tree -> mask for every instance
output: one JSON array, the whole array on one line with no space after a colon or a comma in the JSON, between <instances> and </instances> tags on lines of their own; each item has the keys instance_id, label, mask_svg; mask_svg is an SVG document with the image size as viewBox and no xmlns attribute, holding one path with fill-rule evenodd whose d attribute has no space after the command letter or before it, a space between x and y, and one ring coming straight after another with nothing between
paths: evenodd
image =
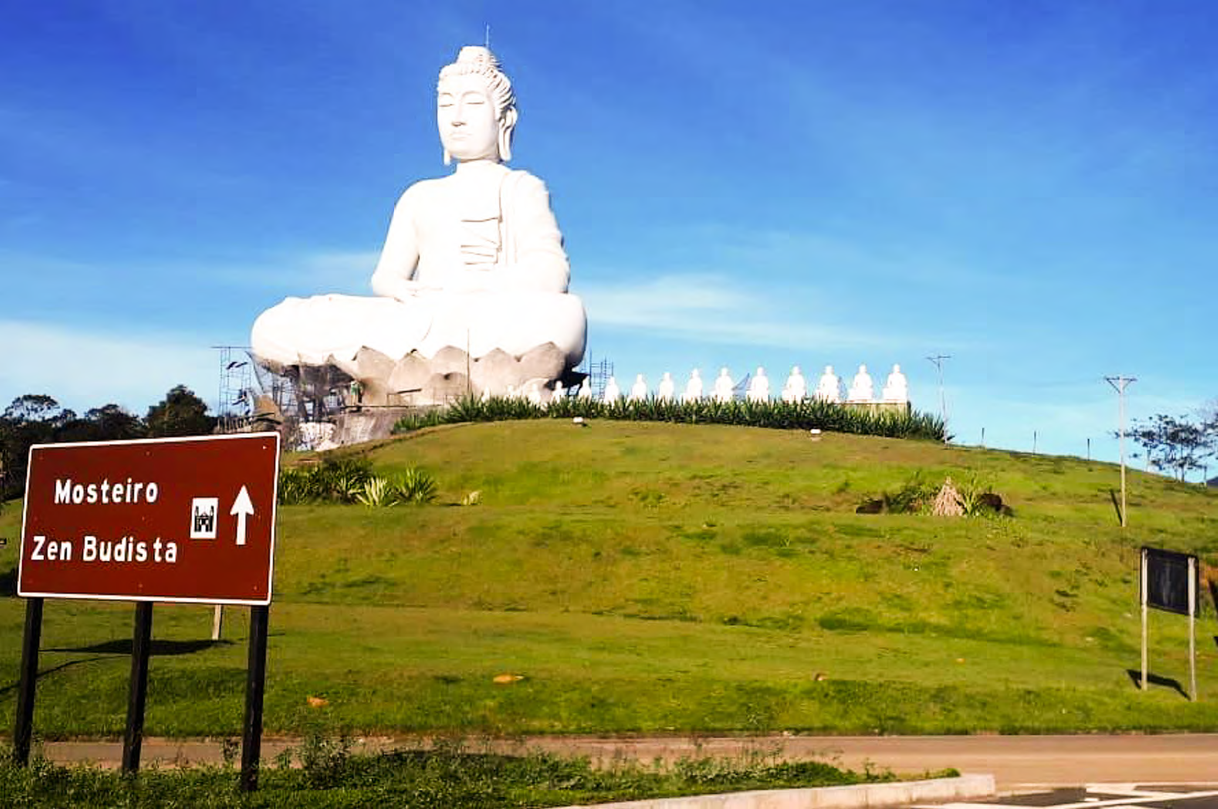
<instances>
[{"instance_id":1,"label":"tree","mask_svg":"<svg viewBox=\"0 0 1218 809\"><path fill-rule=\"evenodd\" d=\"M1203 469L1205 459L1213 457L1218 449L1218 420L1211 419L1192 422L1184 416L1177 418L1158 413L1145 422L1133 424L1127 434L1134 442L1142 446L1152 467L1168 472L1183 482L1188 472Z\"/></svg>"},{"instance_id":2,"label":"tree","mask_svg":"<svg viewBox=\"0 0 1218 809\"><path fill-rule=\"evenodd\" d=\"M90 441L107 441L128 440L142 437L147 433L143 421L117 404L111 403L98 408L93 408L85 412L83 418L76 418L64 424L56 431L55 440L67 442Z\"/></svg>"},{"instance_id":3,"label":"tree","mask_svg":"<svg viewBox=\"0 0 1218 809\"><path fill-rule=\"evenodd\" d=\"M55 399L45 394L26 394L13 400L0 417L0 500L21 496L24 488L29 448L33 444L54 442L57 430L66 422L75 418L75 413L69 410L63 410Z\"/></svg>"},{"instance_id":4,"label":"tree","mask_svg":"<svg viewBox=\"0 0 1218 809\"><path fill-rule=\"evenodd\" d=\"M187 436L192 435L207 435L212 433L217 419L206 414L207 406L196 394L184 385L178 385L171 389L160 403L149 408L145 421L148 434L153 437Z\"/></svg>"},{"instance_id":5,"label":"tree","mask_svg":"<svg viewBox=\"0 0 1218 809\"><path fill-rule=\"evenodd\" d=\"M57 417L61 412L61 405L52 397L45 394L25 394L14 399L4 412L2 418L14 422L48 421Z\"/></svg>"}]
</instances>

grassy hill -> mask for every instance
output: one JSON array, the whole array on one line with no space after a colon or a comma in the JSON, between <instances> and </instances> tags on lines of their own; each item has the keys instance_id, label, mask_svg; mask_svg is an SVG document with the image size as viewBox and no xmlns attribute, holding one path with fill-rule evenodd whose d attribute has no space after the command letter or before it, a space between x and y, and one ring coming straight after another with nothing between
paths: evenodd
<instances>
[{"instance_id":1,"label":"grassy hill","mask_svg":"<svg viewBox=\"0 0 1218 809\"><path fill-rule=\"evenodd\" d=\"M598 421L585 428L544 420L438 428L365 450L380 471L422 466L437 477L441 494L433 505L373 508L316 504L281 508L266 715L267 732L291 732L319 719L363 731L453 731L467 733L793 731L848 733L1037 732L1112 729L1218 729L1213 606L1208 598L1198 633L1200 703L1189 703L1171 683L1187 684L1187 619L1152 613L1151 669L1160 682L1147 693L1136 691L1128 671L1139 668L1138 548L1144 544L1198 552L1218 563L1218 492L1137 473L1130 475L1130 528L1120 529L1112 498L1120 476L1113 465L900 440L745 428ZM46 735L122 733L132 607L56 601L47 605L36 728ZM209 608L167 606L156 609L147 732L222 735L239 731L244 677L244 615L230 608L225 644L208 645ZM1016 513L1011 518L951 518L854 512L861 500L899 491L916 477L936 486L949 474L958 483L997 491ZM12 727L22 619L20 599L0 598L0 729ZM13 591L20 511L12 504L0 517L0 582ZM501 673L524 677L507 685L492 682ZM329 701L321 710L306 706L309 695ZM458 505L477 489L479 505Z\"/></svg>"}]
</instances>

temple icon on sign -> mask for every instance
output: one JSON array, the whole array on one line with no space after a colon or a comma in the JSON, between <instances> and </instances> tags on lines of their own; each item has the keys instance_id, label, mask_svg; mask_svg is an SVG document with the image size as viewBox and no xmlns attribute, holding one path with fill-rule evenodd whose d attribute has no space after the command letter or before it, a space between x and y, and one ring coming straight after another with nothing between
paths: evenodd
<instances>
[{"instance_id":1,"label":"temple icon on sign","mask_svg":"<svg viewBox=\"0 0 1218 809\"><path fill-rule=\"evenodd\" d=\"M217 519L219 503L218 498L193 498L191 508L190 539L215 539L217 535Z\"/></svg>"}]
</instances>

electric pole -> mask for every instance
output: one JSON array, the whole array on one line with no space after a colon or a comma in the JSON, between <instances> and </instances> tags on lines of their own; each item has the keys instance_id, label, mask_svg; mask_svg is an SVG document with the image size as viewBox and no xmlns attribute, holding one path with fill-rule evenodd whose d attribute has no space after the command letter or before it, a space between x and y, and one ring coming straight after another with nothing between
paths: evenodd
<instances>
[{"instance_id":1,"label":"electric pole","mask_svg":"<svg viewBox=\"0 0 1218 809\"><path fill-rule=\"evenodd\" d=\"M1118 392L1119 402L1119 446L1121 470L1121 527L1125 529L1127 525L1126 506L1126 466L1125 445L1126 423L1125 392L1128 385L1136 381L1136 378L1119 375L1115 377L1105 377L1106 381Z\"/></svg>"},{"instance_id":2,"label":"electric pole","mask_svg":"<svg viewBox=\"0 0 1218 809\"><path fill-rule=\"evenodd\" d=\"M938 373L938 384L940 403L940 413L944 428L944 444L948 443L949 436L947 426L948 424L943 379L942 362L947 359L951 359L950 355L934 355L926 358L935 365Z\"/></svg>"}]
</instances>

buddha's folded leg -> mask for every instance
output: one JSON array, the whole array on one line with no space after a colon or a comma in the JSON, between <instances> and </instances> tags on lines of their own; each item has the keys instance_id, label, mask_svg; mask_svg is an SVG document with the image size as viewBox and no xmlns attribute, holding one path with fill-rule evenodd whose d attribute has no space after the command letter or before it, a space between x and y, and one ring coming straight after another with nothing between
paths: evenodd
<instances>
[{"instance_id":1,"label":"buddha's folded leg","mask_svg":"<svg viewBox=\"0 0 1218 809\"><path fill-rule=\"evenodd\" d=\"M431 329L418 349L423 356L430 357L447 345L467 352L474 358L485 356L496 349L518 358L539 346L552 342L567 358L567 367L574 367L582 358L586 340L586 314L581 300L572 294L497 291L472 293L449 293L438 296Z\"/></svg>"},{"instance_id":2,"label":"buddha's folded leg","mask_svg":"<svg viewBox=\"0 0 1218 809\"><path fill-rule=\"evenodd\" d=\"M361 348L368 347L397 360L419 346L430 328L432 318L431 307L414 302L404 303L391 298L324 295L307 298L290 297L260 315L253 325L251 339L252 352L262 360L287 365L298 364L321 365L333 361L342 366L354 358Z\"/></svg>"}]
</instances>

